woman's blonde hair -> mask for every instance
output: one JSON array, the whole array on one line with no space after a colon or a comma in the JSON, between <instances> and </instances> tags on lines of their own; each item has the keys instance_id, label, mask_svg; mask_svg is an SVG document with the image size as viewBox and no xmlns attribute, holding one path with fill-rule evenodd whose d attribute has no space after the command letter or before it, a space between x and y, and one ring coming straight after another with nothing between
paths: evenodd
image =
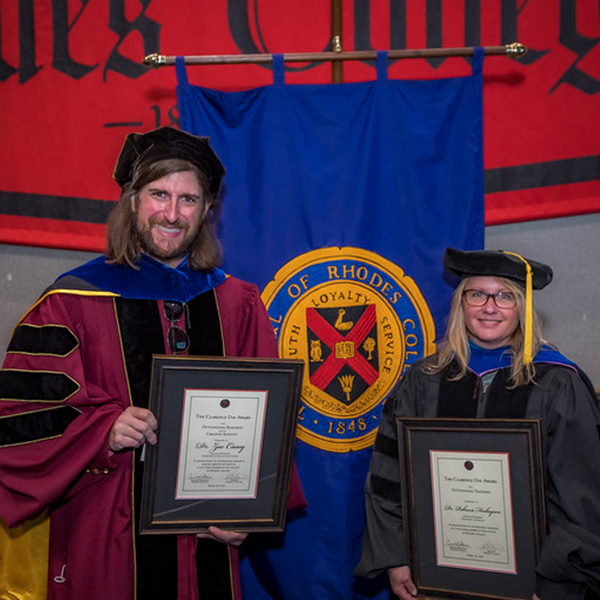
<instances>
[{"instance_id":1,"label":"woman's blonde hair","mask_svg":"<svg viewBox=\"0 0 600 600\"><path fill-rule=\"evenodd\" d=\"M199 168L185 160L171 158L148 164L138 164L134 170L132 180L123 186L119 201L110 214L107 223L107 255L110 263L125 264L136 269L141 255L134 220L135 216L132 207L132 201L137 202L139 192L145 185L173 173L189 171L195 174L202 190L204 202L208 204L209 208L188 251L188 264L192 270L209 270L221 265L222 249L216 233L216 229L220 207L220 201L210 195L208 178Z\"/></svg>"},{"instance_id":2,"label":"woman's blonde hair","mask_svg":"<svg viewBox=\"0 0 600 600\"><path fill-rule=\"evenodd\" d=\"M442 371L454 360L458 363L459 371L451 380L461 379L466 373L470 359L470 350L468 334L464 318L463 303L463 293L470 278L463 278L457 287L453 295L446 333L435 354L423 367L424 372L432 374ZM533 361L525 365L523 360L525 349L524 339L525 321L525 294L523 288L507 278L495 277L515 295L519 317L518 324L510 339L511 355L511 361L510 388L526 385L534 381L535 369ZM534 357L544 343L541 330L541 322L534 308L532 315L532 349Z\"/></svg>"}]
</instances>

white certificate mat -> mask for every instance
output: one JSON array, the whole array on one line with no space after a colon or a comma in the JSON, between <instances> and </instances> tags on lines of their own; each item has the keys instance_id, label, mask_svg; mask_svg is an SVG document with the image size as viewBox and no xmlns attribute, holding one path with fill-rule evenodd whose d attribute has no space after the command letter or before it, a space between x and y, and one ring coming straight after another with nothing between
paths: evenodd
<instances>
[{"instance_id":1,"label":"white certificate mat","mask_svg":"<svg viewBox=\"0 0 600 600\"><path fill-rule=\"evenodd\" d=\"M176 499L211 499L256 498L268 393L261 390L236 390L186 389L183 402L181 433L176 484Z\"/></svg>"},{"instance_id":2,"label":"white certificate mat","mask_svg":"<svg viewBox=\"0 0 600 600\"><path fill-rule=\"evenodd\" d=\"M430 450L430 457L435 528L435 540L438 566L464 568L506 573L516 573L515 542L509 460L509 453L462 452Z\"/></svg>"}]
</instances>

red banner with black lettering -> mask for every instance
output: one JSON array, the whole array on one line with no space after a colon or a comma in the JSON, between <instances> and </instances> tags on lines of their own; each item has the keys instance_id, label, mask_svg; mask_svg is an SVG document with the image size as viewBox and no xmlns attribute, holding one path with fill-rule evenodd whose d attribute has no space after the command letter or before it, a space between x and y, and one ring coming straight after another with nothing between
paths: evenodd
<instances>
[{"instance_id":1,"label":"red banner with black lettering","mask_svg":"<svg viewBox=\"0 0 600 600\"><path fill-rule=\"evenodd\" d=\"M291 0L282 5L278 0L211 2L204 0L178 0L177 4L158 0L17 0L0 2L0 78L3 140L0 146L0 242L99 251L104 247L104 221L119 191L110 174L125 134L178 122L175 69L168 67L152 70L142 65L143 56L155 52L170 55L202 55L324 51L330 47L330 5L320 0ZM381 0L343 0L343 49L348 50L389 49L501 45L519 40L530 49L520 60L489 56L484 62L484 134L486 221L488 225L600 211L600 122L598 118L600 83L600 8L596 0L528 0L469 0L385 2ZM188 68L191 84L229 91L271 84L270 65L212 65ZM389 66L390 79L427 79L467 75L471 69L465 58L399 60ZM331 65L324 63L286 65L286 82L294 84L331 82ZM375 63L355 61L343 64L345 82L375 80Z\"/></svg>"}]
</instances>

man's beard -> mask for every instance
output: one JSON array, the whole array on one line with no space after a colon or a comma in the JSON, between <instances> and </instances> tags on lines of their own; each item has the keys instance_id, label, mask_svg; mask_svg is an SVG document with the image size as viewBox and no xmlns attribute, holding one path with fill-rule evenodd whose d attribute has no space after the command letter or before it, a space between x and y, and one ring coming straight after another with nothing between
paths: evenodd
<instances>
[{"instance_id":1,"label":"man's beard","mask_svg":"<svg viewBox=\"0 0 600 600\"><path fill-rule=\"evenodd\" d=\"M170 260L184 257L193 243L196 235L190 235L189 225L185 223L166 223L157 219L152 219L147 223L140 225L134 215L133 226L137 241L139 246L144 253L159 261ZM173 246L160 247L156 245L153 238L152 231L154 225L160 225L166 227L181 227L184 232L184 236L179 241L175 241Z\"/></svg>"}]
</instances>

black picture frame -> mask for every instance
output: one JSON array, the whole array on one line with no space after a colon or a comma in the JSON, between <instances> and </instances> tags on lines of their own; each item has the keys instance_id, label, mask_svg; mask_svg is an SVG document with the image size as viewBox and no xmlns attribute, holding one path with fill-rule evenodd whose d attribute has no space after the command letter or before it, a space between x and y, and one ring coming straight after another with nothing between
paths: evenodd
<instances>
[{"instance_id":1,"label":"black picture frame","mask_svg":"<svg viewBox=\"0 0 600 600\"><path fill-rule=\"evenodd\" d=\"M405 541L407 545L412 577L421 597L452 600L479 600L483 598L502 600L530 600L535 589L535 569L545 534L546 522L540 427L539 420L397 418L397 425L400 463L402 471L402 503ZM463 492L470 477L457 477L458 483L436 483L434 476L441 478L441 472L431 465L441 457L450 461L455 457L460 461L471 452L474 457L504 455L509 475L505 493L510 499L510 512L512 523L513 556L512 573L479 567L476 559L465 559L468 564L461 566L444 564L445 554L451 538L455 544L450 551L466 553L462 546L485 544L485 523L462 526L455 525L462 519L483 518L487 515L475 517L463 512L440 514L448 510L487 510L479 507L479 499L474 496L472 506L440 503L442 485L453 491ZM480 540L468 539L468 545L463 542L469 535L482 536ZM473 461L465 460L464 469L473 469ZM483 487L466 492L491 493ZM445 517L446 528L440 526Z\"/></svg>"},{"instance_id":2,"label":"black picture frame","mask_svg":"<svg viewBox=\"0 0 600 600\"><path fill-rule=\"evenodd\" d=\"M140 534L205 533L211 525L242 532L265 531L280 531L284 529L286 508L304 363L300 360L276 359L154 355L149 407L159 422L156 446L146 445L140 520ZM250 445L253 482L245 496L233 498L231 490L209 492L204 476L210 472L210 479L225 478L228 487L236 487L236 440L240 430L250 438L251 432L260 432L259 440ZM214 413L204 414L205 406L211 411L224 410L232 421L232 426ZM204 492L186 492L189 480L205 488ZM232 452L232 457L215 458L215 453ZM246 415L246 406L255 417L240 416L238 408ZM187 473L187 465L199 476L193 477ZM192 493L194 498L180 497L187 493ZM200 423L206 424L202 431L198 428ZM226 476L218 471L228 471Z\"/></svg>"}]
</instances>

